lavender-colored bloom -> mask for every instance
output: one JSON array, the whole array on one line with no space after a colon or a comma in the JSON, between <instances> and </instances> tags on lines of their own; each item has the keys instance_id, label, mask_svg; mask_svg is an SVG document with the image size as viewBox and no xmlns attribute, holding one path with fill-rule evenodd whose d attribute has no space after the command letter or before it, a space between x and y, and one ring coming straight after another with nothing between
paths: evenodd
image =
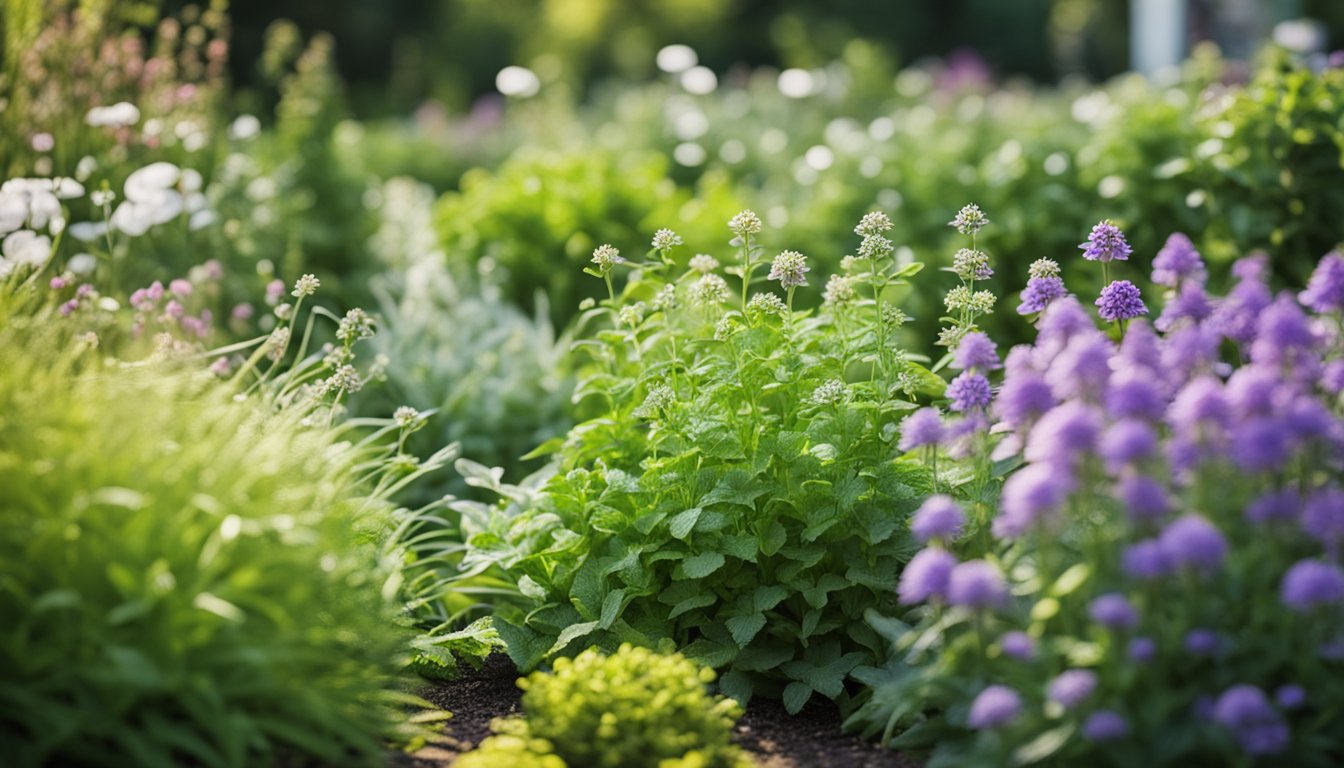
<instances>
[{"instance_id":1,"label":"lavender-colored bloom","mask_svg":"<svg viewBox=\"0 0 1344 768\"><path fill-rule=\"evenodd\" d=\"M1249 472L1265 472L1280 469L1289 459L1291 452L1290 432L1281 420L1270 417L1254 417L1237 426L1232 433L1230 457L1239 468Z\"/></svg>"},{"instance_id":2,"label":"lavender-colored bloom","mask_svg":"<svg viewBox=\"0 0 1344 768\"><path fill-rule=\"evenodd\" d=\"M1197 282L1188 282L1183 284L1155 322L1155 327L1161 331L1168 331L1176 326L1182 319L1197 323L1201 322L1212 315L1213 307L1202 284Z\"/></svg>"},{"instance_id":3,"label":"lavender-colored bloom","mask_svg":"<svg viewBox=\"0 0 1344 768\"><path fill-rule=\"evenodd\" d=\"M1267 415L1276 411L1276 401L1281 397L1282 385L1282 377L1277 369L1262 365L1246 365L1235 371L1228 379L1225 390L1227 399L1237 413L1243 415Z\"/></svg>"},{"instance_id":4,"label":"lavender-colored bloom","mask_svg":"<svg viewBox=\"0 0 1344 768\"><path fill-rule=\"evenodd\" d=\"M1161 351L1158 336L1153 332L1153 328L1145 320L1137 320L1130 324L1122 341L1117 359L1118 369L1143 368L1155 371L1162 367Z\"/></svg>"},{"instance_id":5,"label":"lavender-colored bloom","mask_svg":"<svg viewBox=\"0 0 1344 768\"><path fill-rule=\"evenodd\" d=\"M1213 369L1219 358L1219 349L1222 339L1216 330L1205 325L1195 325L1187 324L1177 328L1167 335L1162 346L1162 367L1167 373L1168 379L1177 384L1182 383L1196 374Z\"/></svg>"},{"instance_id":6,"label":"lavender-colored bloom","mask_svg":"<svg viewBox=\"0 0 1344 768\"><path fill-rule=\"evenodd\" d=\"M1094 622L1111 629L1131 629L1138 625L1139 617L1138 613L1125 596L1118 593L1107 593L1096 598L1089 604L1089 614Z\"/></svg>"},{"instance_id":7,"label":"lavender-colored bloom","mask_svg":"<svg viewBox=\"0 0 1344 768\"><path fill-rule=\"evenodd\" d=\"M1126 548L1122 557L1124 571L1129 577L1144 580L1151 580L1165 575L1169 569L1169 563L1158 540L1154 539L1147 539L1138 542Z\"/></svg>"},{"instance_id":8,"label":"lavender-colored bloom","mask_svg":"<svg viewBox=\"0 0 1344 768\"><path fill-rule=\"evenodd\" d=\"M1322 370L1320 378L1320 384L1323 390L1332 395L1337 395L1344 391L1344 360L1334 360L1325 364Z\"/></svg>"},{"instance_id":9,"label":"lavender-colored bloom","mask_svg":"<svg viewBox=\"0 0 1344 768\"><path fill-rule=\"evenodd\" d=\"M1047 694L1049 699L1058 703L1067 708L1072 708L1079 705L1092 695L1097 685L1097 676L1094 671L1083 669L1071 669L1062 673L1049 682L1047 689Z\"/></svg>"},{"instance_id":10,"label":"lavender-colored bloom","mask_svg":"<svg viewBox=\"0 0 1344 768\"><path fill-rule=\"evenodd\" d=\"M1256 336L1250 347L1250 357L1255 362L1277 366L1287 363L1292 363L1318 346L1319 339L1301 308L1289 295L1283 294L1259 314Z\"/></svg>"},{"instance_id":11,"label":"lavender-colored bloom","mask_svg":"<svg viewBox=\"0 0 1344 768\"><path fill-rule=\"evenodd\" d=\"M1014 689L1001 685L993 685L984 689L973 701L968 716L967 724L970 728L980 730L996 728L1011 724L1019 715L1022 708L1021 698Z\"/></svg>"},{"instance_id":12,"label":"lavender-colored bloom","mask_svg":"<svg viewBox=\"0 0 1344 768\"><path fill-rule=\"evenodd\" d=\"M995 401L995 412L1002 421L1015 429L1022 428L1055 406L1055 400L1051 389L1042 376L1033 370L1028 369L1020 371L1012 371L1007 375Z\"/></svg>"},{"instance_id":13,"label":"lavender-colored bloom","mask_svg":"<svg viewBox=\"0 0 1344 768\"><path fill-rule=\"evenodd\" d=\"M1159 536L1163 553L1174 567L1209 572L1220 568L1227 551L1227 544L1219 530L1206 519L1194 514L1187 514L1170 524Z\"/></svg>"},{"instance_id":14,"label":"lavender-colored bloom","mask_svg":"<svg viewBox=\"0 0 1344 768\"><path fill-rule=\"evenodd\" d=\"M999 640L999 647L1004 656L1021 661L1029 661L1035 656L1035 642L1029 635L1021 631L1010 631L1001 636Z\"/></svg>"},{"instance_id":15,"label":"lavender-colored bloom","mask_svg":"<svg viewBox=\"0 0 1344 768\"><path fill-rule=\"evenodd\" d=\"M1028 315L1043 312L1054 302L1069 294L1061 277L1049 276L1051 277L1031 277L1020 294L1020 302L1016 310L1019 315Z\"/></svg>"},{"instance_id":16,"label":"lavender-colored bloom","mask_svg":"<svg viewBox=\"0 0 1344 768\"><path fill-rule=\"evenodd\" d=\"M1190 240L1185 234L1177 232L1169 236L1164 245L1154 258L1151 278L1154 283L1174 287L1183 280L1199 282L1203 282L1206 274L1204 264L1200 255Z\"/></svg>"},{"instance_id":17,"label":"lavender-colored bloom","mask_svg":"<svg viewBox=\"0 0 1344 768\"><path fill-rule=\"evenodd\" d=\"M1288 488L1267 492L1247 506L1245 513L1246 518L1252 522L1261 524L1273 521L1288 521L1296 519L1303 507L1302 497L1296 490Z\"/></svg>"},{"instance_id":18,"label":"lavender-colored bloom","mask_svg":"<svg viewBox=\"0 0 1344 768\"><path fill-rule=\"evenodd\" d=\"M1052 356L1078 334L1086 330L1095 330L1095 323L1087 312L1076 299L1070 296L1053 302L1042 315L1038 328L1038 350L1051 350L1048 356Z\"/></svg>"},{"instance_id":19,"label":"lavender-colored bloom","mask_svg":"<svg viewBox=\"0 0 1344 768\"><path fill-rule=\"evenodd\" d=\"M1029 433L1024 454L1028 462L1050 462L1069 468L1095 450L1102 429L1103 419L1098 408L1080 402L1070 401L1051 409L1038 420Z\"/></svg>"},{"instance_id":20,"label":"lavender-colored bloom","mask_svg":"<svg viewBox=\"0 0 1344 768\"><path fill-rule=\"evenodd\" d=\"M1143 475L1128 475L1117 482L1114 490L1116 498L1122 502L1128 518L1136 523L1155 520L1166 514L1169 509L1168 497L1164 486L1156 479Z\"/></svg>"},{"instance_id":21,"label":"lavender-colored bloom","mask_svg":"<svg viewBox=\"0 0 1344 768\"><path fill-rule=\"evenodd\" d=\"M953 570L948 581L947 598L949 604L981 609L999 606L1005 602L1008 596L1008 589L1001 573L997 567L984 560L972 560L957 565Z\"/></svg>"},{"instance_id":22,"label":"lavender-colored bloom","mask_svg":"<svg viewBox=\"0 0 1344 768\"><path fill-rule=\"evenodd\" d=\"M1275 692L1275 700L1282 709L1290 710L1300 708L1306 703L1307 695L1305 689L1298 685L1290 684L1279 687Z\"/></svg>"},{"instance_id":23,"label":"lavender-colored bloom","mask_svg":"<svg viewBox=\"0 0 1344 768\"><path fill-rule=\"evenodd\" d=\"M928 498L915 512L911 525L911 530L917 540L924 544L933 538L945 539L954 538L961 533L965 522L965 515L960 506L949 496L940 494Z\"/></svg>"},{"instance_id":24,"label":"lavender-colored bloom","mask_svg":"<svg viewBox=\"0 0 1344 768\"><path fill-rule=\"evenodd\" d=\"M1288 747L1291 737L1290 732L1261 689L1252 685L1238 685L1230 688L1219 697L1213 711L1213 720L1231 731L1243 750L1250 755L1278 754Z\"/></svg>"},{"instance_id":25,"label":"lavender-colored bloom","mask_svg":"<svg viewBox=\"0 0 1344 768\"><path fill-rule=\"evenodd\" d=\"M1098 313L1101 318L1111 322L1127 320L1146 315L1148 310L1142 299L1140 289L1128 280L1116 280L1104 288L1095 303L1098 308Z\"/></svg>"},{"instance_id":26,"label":"lavender-colored bloom","mask_svg":"<svg viewBox=\"0 0 1344 768\"><path fill-rule=\"evenodd\" d=\"M1336 488L1324 488L1314 492L1307 498L1302 515L1302 529L1329 550L1336 551L1344 540L1344 490Z\"/></svg>"},{"instance_id":27,"label":"lavender-colored bloom","mask_svg":"<svg viewBox=\"0 0 1344 768\"><path fill-rule=\"evenodd\" d=\"M1128 244L1122 231L1110 220L1103 220L1093 227L1087 242L1080 244L1079 248L1084 251L1083 256L1086 260L1106 262L1114 260L1126 260L1133 250Z\"/></svg>"},{"instance_id":28,"label":"lavender-colored bloom","mask_svg":"<svg viewBox=\"0 0 1344 768\"><path fill-rule=\"evenodd\" d=\"M1264 282L1268 274L1269 255L1263 251L1257 250L1235 261L1231 269L1232 274L1240 281L1247 282Z\"/></svg>"},{"instance_id":29,"label":"lavender-colored bloom","mask_svg":"<svg viewBox=\"0 0 1344 768\"><path fill-rule=\"evenodd\" d=\"M926 446L935 446L944 438L944 427L937 408L927 407L916 411L902 421L901 426L901 437L897 447L903 451L909 451Z\"/></svg>"},{"instance_id":30,"label":"lavender-colored bloom","mask_svg":"<svg viewBox=\"0 0 1344 768\"><path fill-rule=\"evenodd\" d=\"M1307 287L1298 297L1302 304L1322 314L1344 308L1344 256L1336 252L1331 252L1321 259L1311 277Z\"/></svg>"},{"instance_id":31,"label":"lavender-colored bloom","mask_svg":"<svg viewBox=\"0 0 1344 768\"><path fill-rule=\"evenodd\" d=\"M985 333L976 331L968 334L962 338L955 352L953 366L958 369L976 369L982 371L994 370L1001 367L1000 360L994 343Z\"/></svg>"},{"instance_id":32,"label":"lavender-colored bloom","mask_svg":"<svg viewBox=\"0 0 1344 768\"><path fill-rule=\"evenodd\" d=\"M901 604L916 604L932 598L946 598L949 579L957 563L956 557L945 550L936 548L926 548L915 555L904 569L898 587L898 593Z\"/></svg>"},{"instance_id":33,"label":"lavender-colored bloom","mask_svg":"<svg viewBox=\"0 0 1344 768\"><path fill-rule=\"evenodd\" d=\"M1281 586L1280 596L1283 603L1294 611L1301 612L1308 612L1316 608L1344 601L1344 572L1339 566L1316 560L1303 560L1293 565L1284 576Z\"/></svg>"},{"instance_id":34,"label":"lavender-colored bloom","mask_svg":"<svg viewBox=\"0 0 1344 768\"><path fill-rule=\"evenodd\" d=\"M1128 735L1129 727L1125 718L1118 713L1111 710L1098 710L1090 715L1083 725L1082 734L1087 740L1098 743L1118 740Z\"/></svg>"},{"instance_id":35,"label":"lavender-colored bloom","mask_svg":"<svg viewBox=\"0 0 1344 768\"><path fill-rule=\"evenodd\" d=\"M1295 439L1305 441L1330 436L1338 426L1338 421L1329 409L1316 398L1304 395L1296 397L1282 409L1282 421L1285 428Z\"/></svg>"},{"instance_id":36,"label":"lavender-colored bloom","mask_svg":"<svg viewBox=\"0 0 1344 768\"><path fill-rule=\"evenodd\" d=\"M1226 426L1230 420L1231 415L1222 384L1212 377L1204 376L1190 382L1178 392L1168 410L1168 420L1177 431L1192 436L1198 435L1203 427L1210 425Z\"/></svg>"},{"instance_id":37,"label":"lavender-colored bloom","mask_svg":"<svg viewBox=\"0 0 1344 768\"><path fill-rule=\"evenodd\" d=\"M1000 499L1000 513L993 523L993 532L996 537L1010 539L1020 537L1057 513L1067 499L1074 486L1074 479L1066 472L1061 472L1051 464L1032 464L1010 475L1005 482Z\"/></svg>"},{"instance_id":38,"label":"lavender-colored bloom","mask_svg":"<svg viewBox=\"0 0 1344 768\"><path fill-rule=\"evenodd\" d=\"M1158 446L1158 436L1152 427L1145 422L1133 419L1127 419L1115 423L1106 429L1099 442L1099 454L1105 460L1110 471L1117 473L1126 466L1139 462L1154 455Z\"/></svg>"},{"instance_id":39,"label":"lavender-colored bloom","mask_svg":"<svg viewBox=\"0 0 1344 768\"><path fill-rule=\"evenodd\" d=\"M1259 315L1273 300L1271 290L1257 278L1243 278L1216 307L1208 323L1222 335L1241 344L1248 344L1254 339L1259 320Z\"/></svg>"},{"instance_id":40,"label":"lavender-colored bloom","mask_svg":"<svg viewBox=\"0 0 1344 768\"><path fill-rule=\"evenodd\" d=\"M1196 628L1187 632L1184 638L1184 646L1187 651L1195 655L1206 656L1212 655L1217 652L1221 643L1221 639L1217 633L1211 630L1202 628Z\"/></svg>"},{"instance_id":41,"label":"lavender-colored bloom","mask_svg":"<svg viewBox=\"0 0 1344 768\"><path fill-rule=\"evenodd\" d=\"M987 408L992 401L992 392L988 379L981 374L968 371L960 374L949 383L945 394L951 400L950 408L955 411L962 412Z\"/></svg>"},{"instance_id":42,"label":"lavender-colored bloom","mask_svg":"<svg viewBox=\"0 0 1344 768\"><path fill-rule=\"evenodd\" d=\"M1139 663L1149 663L1155 658L1157 649L1155 641L1148 637L1142 636L1134 637L1130 642L1127 651L1127 655L1130 660Z\"/></svg>"},{"instance_id":43,"label":"lavender-colored bloom","mask_svg":"<svg viewBox=\"0 0 1344 768\"><path fill-rule=\"evenodd\" d=\"M1161 418L1168 404L1160 385L1152 371L1143 369L1125 368L1114 373L1108 384L1105 399L1106 408L1109 415L1117 419L1142 419L1150 421L1156 421Z\"/></svg>"},{"instance_id":44,"label":"lavender-colored bloom","mask_svg":"<svg viewBox=\"0 0 1344 768\"><path fill-rule=\"evenodd\" d=\"M1061 398L1076 397L1099 402L1110 373L1110 362L1115 350L1111 342L1100 332L1093 329L1086 329L1075 334L1052 359L1045 374L1047 383L1051 385L1052 391Z\"/></svg>"}]
</instances>

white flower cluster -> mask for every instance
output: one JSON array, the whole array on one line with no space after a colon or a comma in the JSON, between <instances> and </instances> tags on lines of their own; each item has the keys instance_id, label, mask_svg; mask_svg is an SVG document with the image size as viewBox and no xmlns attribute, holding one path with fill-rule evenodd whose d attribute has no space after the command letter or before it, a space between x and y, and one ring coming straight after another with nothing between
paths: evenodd
<instances>
[{"instance_id":1,"label":"white flower cluster","mask_svg":"<svg viewBox=\"0 0 1344 768\"><path fill-rule=\"evenodd\" d=\"M51 238L39 231L44 230L54 235L64 231L66 223L60 201L81 197L85 191L82 185L70 178L15 178L0 184L0 234L5 236L0 248L0 278L7 276L20 266L42 267L51 256Z\"/></svg>"}]
</instances>

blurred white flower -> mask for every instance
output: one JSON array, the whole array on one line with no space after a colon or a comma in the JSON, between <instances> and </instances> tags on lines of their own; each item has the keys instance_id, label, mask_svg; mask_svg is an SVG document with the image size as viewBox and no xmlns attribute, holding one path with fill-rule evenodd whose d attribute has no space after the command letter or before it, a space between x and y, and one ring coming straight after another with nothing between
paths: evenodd
<instances>
[{"instance_id":1,"label":"blurred white flower","mask_svg":"<svg viewBox=\"0 0 1344 768\"><path fill-rule=\"evenodd\" d=\"M182 174L181 170L174 164L166 162L155 162L133 172L126 180L124 188L127 199L134 202L147 202L159 193L176 185Z\"/></svg>"},{"instance_id":2,"label":"blurred white flower","mask_svg":"<svg viewBox=\"0 0 1344 768\"><path fill-rule=\"evenodd\" d=\"M188 226L191 231L196 231L214 224L218 218L215 212L209 209L196 210L191 214L188 222Z\"/></svg>"},{"instance_id":3,"label":"blurred white flower","mask_svg":"<svg viewBox=\"0 0 1344 768\"><path fill-rule=\"evenodd\" d=\"M25 264L36 267L44 265L51 255L51 241L49 237L42 235L38 235L34 230L20 230L7 235L0 246L0 254L14 265Z\"/></svg>"},{"instance_id":4,"label":"blurred white flower","mask_svg":"<svg viewBox=\"0 0 1344 768\"><path fill-rule=\"evenodd\" d=\"M68 199L76 199L85 195L85 187L73 178L65 177L59 177L53 180L53 191L56 197L63 200Z\"/></svg>"},{"instance_id":5,"label":"blurred white flower","mask_svg":"<svg viewBox=\"0 0 1344 768\"><path fill-rule=\"evenodd\" d=\"M230 126L229 133L230 137L236 140L244 140L252 138L259 134L261 127L260 121L255 115L245 114L237 117Z\"/></svg>"},{"instance_id":6,"label":"blurred white flower","mask_svg":"<svg viewBox=\"0 0 1344 768\"><path fill-rule=\"evenodd\" d=\"M656 63L659 69L670 74L678 74L695 66L698 62L697 54L692 48L681 44L673 44L660 49L656 56Z\"/></svg>"},{"instance_id":7,"label":"blurred white flower","mask_svg":"<svg viewBox=\"0 0 1344 768\"><path fill-rule=\"evenodd\" d=\"M499 92L504 95L525 98L535 95L540 89L540 80L532 70L518 66L507 66L499 71L496 78L496 86Z\"/></svg>"},{"instance_id":8,"label":"blurred white flower","mask_svg":"<svg viewBox=\"0 0 1344 768\"><path fill-rule=\"evenodd\" d=\"M82 242L91 242L105 235L108 231L108 226L106 222L79 222L68 226L67 233L71 237Z\"/></svg>"},{"instance_id":9,"label":"blurred white flower","mask_svg":"<svg viewBox=\"0 0 1344 768\"><path fill-rule=\"evenodd\" d=\"M93 107L86 115L86 121L90 126L119 128L132 125L140 121L140 111L136 106L127 102L120 102L110 106Z\"/></svg>"},{"instance_id":10,"label":"blurred white flower","mask_svg":"<svg viewBox=\"0 0 1344 768\"><path fill-rule=\"evenodd\" d=\"M72 272L78 275L88 275L92 273L96 267L97 261L93 255L86 253L78 253L71 257L67 263L67 269Z\"/></svg>"},{"instance_id":11,"label":"blurred white flower","mask_svg":"<svg viewBox=\"0 0 1344 768\"><path fill-rule=\"evenodd\" d=\"M28 216L28 207L27 200L23 195L3 190L0 194L0 234L9 233L22 227Z\"/></svg>"},{"instance_id":12,"label":"blurred white flower","mask_svg":"<svg viewBox=\"0 0 1344 768\"><path fill-rule=\"evenodd\" d=\"M194 169L183 169L181 173L180 186L182 191L187 193L198 192L203 187L203 179L201 174Z\"/></svg>"}]
</instances>

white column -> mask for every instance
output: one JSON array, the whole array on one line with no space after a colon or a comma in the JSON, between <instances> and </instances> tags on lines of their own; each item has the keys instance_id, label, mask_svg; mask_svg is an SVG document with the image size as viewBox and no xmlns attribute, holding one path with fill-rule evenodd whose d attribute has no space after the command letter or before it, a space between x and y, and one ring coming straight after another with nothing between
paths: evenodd
<instances>
[{"instance_id":1,"label":"white column","mask_svg":"<svg viewBox=\"0 0 1344 768\"><path fill-rule=\"evenodd\" d=\"M1186 54L1186 18L1187 12L1185 0L1131 0L1130 47L1131 69L1149 76L1162 69L1179 65Z\"/></svg>"}]
</instances>

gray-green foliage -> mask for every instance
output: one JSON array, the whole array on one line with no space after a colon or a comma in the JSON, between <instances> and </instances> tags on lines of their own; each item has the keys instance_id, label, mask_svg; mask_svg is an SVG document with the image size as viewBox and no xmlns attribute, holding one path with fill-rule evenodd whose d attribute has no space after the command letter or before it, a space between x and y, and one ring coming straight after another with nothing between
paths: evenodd
<instances>
[{"instance_id":1,"label":"gray-green foliage","mask_svg":"<svg viewBox=\"0 0 1344 768\"><path fill-rule=\"evenodd\" d=\"M375 764L385 739L400 729L398 666L407 638L395 619L396 568L382 545L391 510L361 479L377 458L331 430L301 427L299 414L235 402L213 376L152 361L132 366L102 363L104 352L74 341L49 308L12 314L0 305L0 525L0 737L7 765L247 766L272 763L282 755L300 755L329 764Z\"/></svg>"},{"instance_id":2,"label":"gray-green foliage","mask_svg":"<svg viewBox=\"0 0 1344 768\"><path fill-rule=\"evenodd\" d=\"M543 307L533 319L502 299L487 277L451 273L436 242L431 221L432 191L408 179L393 179L383 187L383 221L372 247L388 269L375 284L384 325L372 344L389 359L386 384L357 406L365 414L406 404L433 413L408 444L413 452L424 456L446 443L459 443L463 456L513 472L525 466L519 459L537 445L565 431L570 423L569 397L574 384L565 364L565 345L556 338ZM426 501L448 492L461 495L467 488L457 476L432 476L414 487L419 499Z\"/></svg>"}]
</instances>

